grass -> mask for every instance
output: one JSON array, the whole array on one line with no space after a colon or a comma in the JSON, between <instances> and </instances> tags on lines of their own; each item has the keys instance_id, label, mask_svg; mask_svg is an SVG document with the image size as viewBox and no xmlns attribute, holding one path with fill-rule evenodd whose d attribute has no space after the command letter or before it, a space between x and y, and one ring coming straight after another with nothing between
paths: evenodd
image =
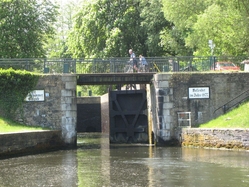
<instances>
[{"instance_id":1,"label":"grass","mask_svg":"<svg viewBox=\"0 0 249 187\"><path fill-rule=\"evenodd\" d=\"M242 104L238 107L231 111L221 116L206 123L200 125L199 127L202 128L249 128L249 117L248 113L249 109L249 102L245 102L247 103Z\"/></svg>"},{"instance_id":2,"label":"grass","mask_svg":"<svg viewBox=\"0 0 249 187\"><path fill-rule=\"evenodd\" d=\"M17 132L32 131L39 130L47 130L47 129L40 127L32 127L21 124L18 123L8 119L4 118L0 116L0 133L4 133Z\"/></svg>"}]
</instances>

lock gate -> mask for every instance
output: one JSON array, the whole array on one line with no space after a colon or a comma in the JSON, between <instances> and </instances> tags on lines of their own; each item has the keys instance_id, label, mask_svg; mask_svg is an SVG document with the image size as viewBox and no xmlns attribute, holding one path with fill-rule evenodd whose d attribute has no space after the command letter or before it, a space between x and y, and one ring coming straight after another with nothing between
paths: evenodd
<instances>
[{"instance_id":1,"label":"lock gate","mask_svg":"<svg viewBox=\"0 0 249 187\"><path fill-rule=\"evenodd\" d=\"M127 90L123 91L121 90L119 91L110 91L109 95L110 129L110 143L148 143L149 139L148 134L148 122L147 101L146 90Z\"/></svg>"}]
</instances>

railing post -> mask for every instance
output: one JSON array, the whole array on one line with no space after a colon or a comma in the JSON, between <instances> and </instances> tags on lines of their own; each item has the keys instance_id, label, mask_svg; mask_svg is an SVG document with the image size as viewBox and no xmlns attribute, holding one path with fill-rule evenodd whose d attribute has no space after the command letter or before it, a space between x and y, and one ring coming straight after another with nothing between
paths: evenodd
<instances>
[{"instance_id":1,"label":"railing post","mask_svg":"<svg viewBox=\"0 0 249 187\"><path fill-rule=\"evenodd\" d=\"M112 73L116 72L115 69L116 71L115 63L115 59L113 63Z\"/></svg>"},{"instance_id":2,"label":"railing post","mask_svg":"<svg viewBox=\"0 0 249 187\"><path fill-rule=\"evenodd\" d=\"M76 59L74 59L73 62L73 70L75 74L76 72Z\"/></svg>"},{"instance_id":3,"label":"railing post","mask_svg":"<svg viewBox=\"0 0 249 187\"><path fill-rule=\"evenodd\" d=\"M179 71L179 62L177 61L173 61L173 71Z\"/></svg>"},{"instance_id":4,"label":"railing post","mask_svg":"<svg viewBox=\"0 0 249 187\"><path fill-rule=\"evenodd\" d=\"M46 61L47 61L45 57L44 62L44 73L49 73L49 67L46 67Z\"/></svg>"},{"instance_id":5,"label":"railing post","mask_svg":"<svg viewBox=\"0 0 249 187\"><path fill-rule=\"evenodd\" d=\"M29 60L27 58L26 60L25 63L26 61L25 70L30 71L30 67Z\"/></svg>"},{"instance_id":6,"label":"railing post","mask_svg":"<svg viewBox=\"0 0 249 187\"><path fill-rule=\"evenodd\" d=\"M215 56L211 56L210 59L210 67L214 66L213 67L213 70L215 70L215 64L216 60Z\"/></svg>"}]
</instances>

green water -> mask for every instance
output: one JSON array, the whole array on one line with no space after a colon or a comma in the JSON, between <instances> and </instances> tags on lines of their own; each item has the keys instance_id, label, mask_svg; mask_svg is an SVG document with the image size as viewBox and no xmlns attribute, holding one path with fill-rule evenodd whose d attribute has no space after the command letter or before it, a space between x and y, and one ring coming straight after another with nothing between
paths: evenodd
<instances>
[{"instance_id":1,"label":"green water","mask_svg":"<svg viewBox=\"0 0 249 187\"><path fill-rule=\"evenodd\" d=\"M0 187L36 187L40 186L45 187L122 187L185 187L236 187L249 186L249 152L199 149L175 147L163 147L135 146L130 145L120 146L121 145L109 146L108 136L99 134L83 134L78 136L78 150L73 150L59 151L48 153L0 160Z\"/></svg>"}]
</instances>

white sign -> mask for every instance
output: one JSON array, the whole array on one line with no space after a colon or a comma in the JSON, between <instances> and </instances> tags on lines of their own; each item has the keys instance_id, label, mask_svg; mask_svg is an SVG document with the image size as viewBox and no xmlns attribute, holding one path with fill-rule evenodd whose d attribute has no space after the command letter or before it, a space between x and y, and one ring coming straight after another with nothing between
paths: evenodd
<instances>
[{"instance_id":1,"label":"white sign","mask_svg":"<svg viewBox=\"0 0 249 187\"><path fill-rule=\"evenodd\" d=\"M25 99L25 101L44 101L44 90L35 90L31 92L30 92Z\"/></svg>"},{"instance_id":2,"label":"white sign","mask_svg":"<svg viewBox=\"0 0 249 187\"><path fill-rule=\"evenodd\" d=\"M189 99L205 99L210 98L210 96L209 87L189 87Z\"/></svg>"}]
</instances>

